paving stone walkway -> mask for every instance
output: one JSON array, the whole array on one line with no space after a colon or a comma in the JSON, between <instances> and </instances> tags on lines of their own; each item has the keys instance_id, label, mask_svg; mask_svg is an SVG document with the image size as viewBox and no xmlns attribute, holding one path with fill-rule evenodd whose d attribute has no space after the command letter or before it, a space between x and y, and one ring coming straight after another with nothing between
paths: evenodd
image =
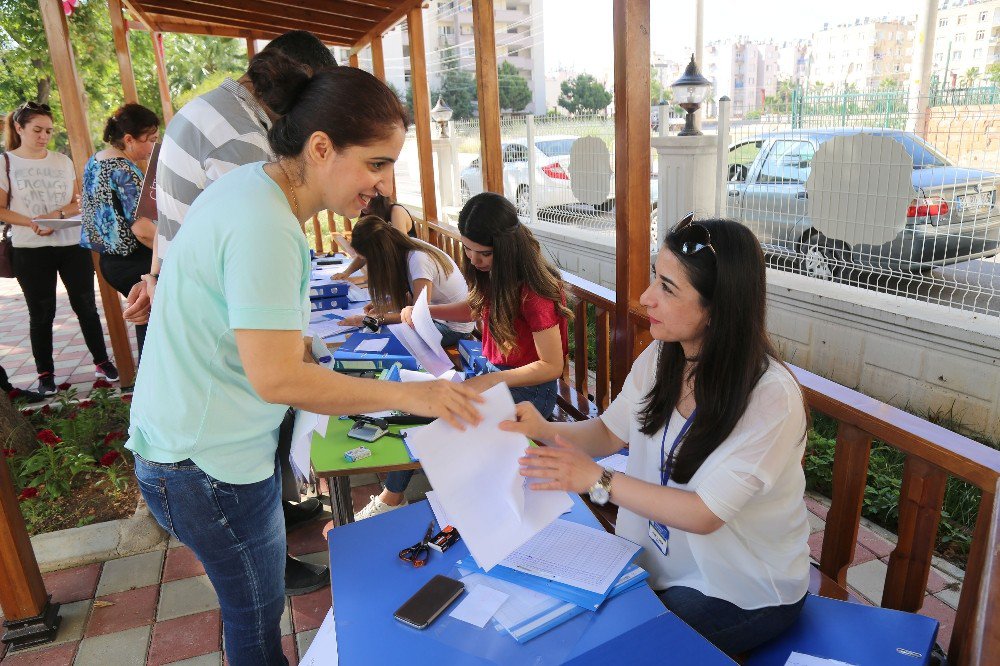
<instances>
[{"instance_id":1,"label":"paving stone walkway","mask_svg":"<svg viewBox=\"0 0 1000 666\"><path fill-rule=\"evenodd\" d=\"M55 642L32 650L8 654L0 643L0 661L6 666L105 666L121 664L183 664L203 666L223 664L220 617L215 593L199 562L185 546L173 541L152 552L43 575L47 590L61 606L62 623ZM29 388L36 378L28 337L27 312L20 292L14 280L0 280L0 362L18 387ZM864 520L859 532L853 564L848 571L848 586L863 603L878 604L881 599L889 554L894 546L894 536ZM94 380L92 363L65 294L60 283L54 340L57 382L70 381L85 395ZM283 649L293 666L305 652L332 602L329 586L318 591L288 600L282 620ZM941 622L937 642L947 648L958 603L962 571L935 557L921 612ZM290 553L316 563L328 563L325 533L331 526L326 517L301 527L289 535ZM810 549L814 561L820 557L828 500L811 495L807 500L811 528ZM357 510L382 488L373 475L353 477L351 490ZM407 493L411 500L419 500L427 488L425 476L418 474Z\"/></svg>"}]
</instances>

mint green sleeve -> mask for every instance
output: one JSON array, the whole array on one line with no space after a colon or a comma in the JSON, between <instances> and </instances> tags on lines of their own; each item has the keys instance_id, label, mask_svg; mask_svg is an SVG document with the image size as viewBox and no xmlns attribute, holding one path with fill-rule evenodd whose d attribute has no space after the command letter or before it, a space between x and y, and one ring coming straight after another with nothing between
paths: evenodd
<instances>
[{"instance_id":1,"label":"mint green sleeve","mask_svg":"<svg viewBox=\"0 0 1000 666\"><path fill-rule=\"evenodd\" d=\"M272 230L268 233L258 233L249 229L244 229L226 238L221 266L221 280L231 329L282 330L303 331L303 320L308 321L308 312L303 313L308 279L308 256L303 239L297 238L285 229Z\"/></svg>"}]
</instances>

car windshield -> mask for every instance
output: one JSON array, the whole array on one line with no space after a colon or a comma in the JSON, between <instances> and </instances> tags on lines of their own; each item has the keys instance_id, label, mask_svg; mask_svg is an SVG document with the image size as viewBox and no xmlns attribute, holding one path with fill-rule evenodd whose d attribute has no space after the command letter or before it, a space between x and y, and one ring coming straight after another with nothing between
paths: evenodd
<instances>
[{"instance_id":1,"label":"car windshield","mask_svg":"<svg viewBox=\"0 0 1000 666\"><path fill-rule=\"evenodd\" d=\"M888 132L876 132L869 132L876 136L884 136L892 139L901 144L912 159L914 169L952 166L948 160L931 146L916 136L908 133Z\"/></svg>"},{"instance_id":2,"label":"car windshield","mask_svg":"<svg viewBox=\"0 0 1000 666\"><path fill-rule=\"evenodd\" d=\"M551 157L569 154L572 146L576 139L574 138L544 141L536 141L536 146L546 157Z\"/></svg>"}]
</instances>

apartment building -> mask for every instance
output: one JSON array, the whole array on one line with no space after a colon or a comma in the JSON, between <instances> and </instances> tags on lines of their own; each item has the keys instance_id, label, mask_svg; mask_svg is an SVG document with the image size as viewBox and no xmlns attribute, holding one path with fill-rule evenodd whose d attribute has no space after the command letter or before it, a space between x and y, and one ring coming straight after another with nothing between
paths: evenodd
<instances>
[{"instance_id":1,"label":"apartment building","mask_svg":"<svg viewBox=\"0 0 1000 666\"><path fill-rule=\"evenodd\" d=\"M986 70L990 64L1000 62L1000 0L944 0L939 6L938 12L933 61L933 71L947 87L983 84ZM978 78L973 81L966 80L966 73L973 68L978 69Z\"/></svg>"},{"instance_id":2,"label":"apartment building","mask_svg":"<svg viewBox=\"0 0 1000 666\"><path fill-rule=\"evenodd\" d=\"M738 39L714 41L705 46L705 63L701 73L714 84L713 98L717 99L723 95L730 96L734 113L740 115L763 106L764 97L775 94L778 82L782 77L779 64L780 48L773 43L754 43L743 36Z\"/></svg>"},{"instance_id":3,"label":"apartment building","mask_svg":"<svg viewBox=\"0 0 1000 666\"><path fill-rule=\"evenodd\" d=\"M525 110L542 115L546 110L546 88L544 58L542 16L542 0L497 0L494 4L494 19L497 65L505 61L515 66L528 83L532 93L532 101ZM428 80L431 91L439 89L445 74L450 70L457 69L475 73L475 50L471 0L430 0L424 4L423 11ZM410 80L409 43L405 22L382 38L387 80L402 92L408 89ZM369 69L370 57L367 49L361 54L359 65Z\"/></svg>"},{"instance_id":4,"label":"apartment building","mask_svg":"<svg viewBox=\"0 0 1000 666\"><path fill-rule=\"evenodd\" d=\"M853 23L834 26L824 25L823 29L812 34L812 61L809 74L810 84L822 83L826 89L841 89L852 86L860 90L875 89L888 79L904 86L909 79L912 65L915 17L883 18L859 18Z\"/></svg>"}]
</instances>

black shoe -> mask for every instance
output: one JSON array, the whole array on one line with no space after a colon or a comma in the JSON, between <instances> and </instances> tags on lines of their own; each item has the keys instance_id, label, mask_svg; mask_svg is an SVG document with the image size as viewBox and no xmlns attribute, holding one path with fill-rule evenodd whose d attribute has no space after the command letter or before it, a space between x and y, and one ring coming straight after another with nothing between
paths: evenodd
<instances>
[{"instance_id":1,"label":"black shoe","mask_svg":"<svg viewBox=\"0 0 1000 666\"><path fill-rule=\"evenodd\" d=\"M323 511L323 505L317 498L308 498L297 504L286 501L282 502L286 526L286 532L290 531L303 524L317 517Z\"/></svg>"},{"instance_id":2,"label":"black shoe","mask_svg":"<svg viewBox=\"0 0 1000 666\"><path fill-rule=\"evenodd\" d=\"M119 378L119 373L117 369L109 359L103 362L95 365L95 376L110 381L117 381Z\"/></svg>"},{"instance_id":3,"label":"black shoe","mask_svg":"<svg viewBox=\"0 0 1000 666\"><path fill-rule=\"evenodd\" d=\"M29 404L32 404L40 402L46 399L45 395L41 393L24 389L12 388L6 392L10 395L12 400L20 399Z\"/></svg>"},{"instance_id":4,"label":"black shoe","mask_svg":"<svg viewBox=\"0 0 1000 666\"><path fill-rule=\"evenodd\" d=\"M285 583L285 596L296 596L312 592L330 584L329 570L327 566L311 564L286 555Z\"/></svg>"},{"instance_id":5,"label":"black shoe","mask_svg":"<svg viewBox=\"0 0 1000 666\"><path fill-rule=\"evenodd\" d=\"M38 387L37 392L43 396L56 393L57 389L55 382L55 378L54 374L50 372L39 374L38 381Z\"/></svg>"}]
</instances>

